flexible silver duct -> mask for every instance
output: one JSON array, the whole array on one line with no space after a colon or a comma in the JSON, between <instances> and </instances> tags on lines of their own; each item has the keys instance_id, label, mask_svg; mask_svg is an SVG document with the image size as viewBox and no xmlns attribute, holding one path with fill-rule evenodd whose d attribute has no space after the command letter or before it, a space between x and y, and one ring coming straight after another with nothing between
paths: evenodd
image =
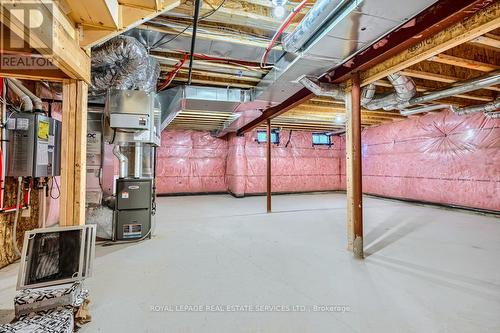
<instances>
[{"instance_id":1,"label":"flexible silver duct","mask_svg":"<svg viewBox=\"0 0 500 333\"><path fill-rule=\"evenodd\" d=\"M342 86L325 83L320 82L315 78L304 76L297 80L305 87L318 96L326 96L331 97L337 100L345 100L345 94L344 90Z\"/></svg>"},{"instance_id":2,"label":"flexible silver duct","mask_svg":"<svg viewBox=\"0 0 500 333\"><path fill-rule=\"evenodd\" d=\"M21 100L21 106L22 110L26 112L30 112L33 111L33 103L30 97L25 93L16 85L12 79L7 79L7 81L9 85L8 86L13 93L18 96Z\"/></svg>"},{"instance_id":3,"label":"flexible silver duct","mask_svg":"<svg viewBox=\"0 0 500 333\"><path fill-rule=\"evenodd\" d=\"M89 89L90 95L95 96L105 95L107 90L111 88L126 90L142 90L148 92L152 92L156 91L156 86L160 71L157 60L149 55L145 47L133 37L125 36L117 36L92 50L92 83Z\"/></svg>"},{"instance_id":4,"label":"flexible silver duct","mask_svg":"<svg viewBox=\"0 0 500 333\"><path fill-rule=\"evenodd\" d=\"M459 108L452 108L452 110L455 114L460 115L466 115L474 113L483 112L487 113L488 112L492 112L496 111L500 109L500 97L497 97L493 102L481 105L476 105L467 107Z\"/></svg>"},{"instance_id":5,"label":"flexible silver duct","mask_svg":"<svg viewBox=\"0 0 500 333\"><path fill-rule=\"evenodd\" d=\"M387 95L382 96L378 97L373 94L370 101L368 97L371 95L365 96L364 101L362 99L363 106L370 110L375 110L379 109L390 110L396 109L399 104L408 102L417 92L415 83L410 78L400 74L401 73L397 72L387 76L388 79L393 86L395 90L394 92ZM369 89L374 91L373 87Z\"/></svg>"},{"instance_id":6,"label":"flexible silver duct","mask_svg":"<svg viewBox=\"0 0 500 333\"><path fill-rule=\"evenodd\" d=\"M119 162L119 177L122 178L126 178L128 175L128 158L122 153L119 145L115 145L113 148L113 154L118 158Z\"/></svg>"},{"instance_id":7,"label":"flexible silver duct","mask_svg":"<svg viewBox=\"0 0 500 333\"><path fill-rule=\"evenodd\" d=\"M372 101L375 95L376 90L376 86L373 84L369 84L362 89L361 94L361 104L363 107L365 106Z\"/></svg>"}]
</instances>

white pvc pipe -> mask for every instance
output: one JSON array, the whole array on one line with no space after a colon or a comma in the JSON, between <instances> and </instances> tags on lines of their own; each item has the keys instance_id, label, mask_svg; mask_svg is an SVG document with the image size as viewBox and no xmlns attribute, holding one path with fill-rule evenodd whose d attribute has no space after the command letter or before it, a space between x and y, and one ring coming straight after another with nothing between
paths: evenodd
<instances>
[{"instance_id":1,"label":"white pvc pipe","mask_svg":"<svg viewBox=\"0 0 500 333\"><path fill-rule=\"evenodd\" d=\"M30 90L23 85L22 82L14 78L10 78L9 80L21 90L28 96L29 96L33 103L35 110L39 110L39 111L43 110L43 103L41 99L30 91Z\"/></svg>"},{"instance_id":2,"label":"white pvc pipe","mask_svg":"<svg viewBox=\"0 0 500 333\"><path fill-rule=\"evenodd\" d=\"M21 99L22 106L22 110L28 112L34 111L33 110L33 103L31 98L25 93L14 83L13 79L6 79L9 84L8 86L11 91Z\"/></svg>"}]
</instances>

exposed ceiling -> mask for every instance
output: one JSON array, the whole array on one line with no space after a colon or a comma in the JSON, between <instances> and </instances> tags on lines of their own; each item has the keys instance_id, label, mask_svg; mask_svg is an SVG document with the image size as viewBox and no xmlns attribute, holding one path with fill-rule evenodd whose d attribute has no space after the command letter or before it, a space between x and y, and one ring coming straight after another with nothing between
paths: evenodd
<instances>
[{"instance_id":1,"label":"exposed ceiling","mask_svg":"<svg viewBox=\"0 0 500 333\"><path fill-rule=\"evenodd\" d=\"M259 59L281 22L271 16L271 1L261 0L210 0L203 3L197 39L197 54L194 59L192 82L197 85L248 88L255 87L269 70L260 68ZM410 77L415 81L419 93L446 87L458 82L477 77L500 68L500 29L494 29L485 33L480 37L456 46L430 58L405 68L402 73ZM185 0L178 7L138 27L134 33L154 38L148 42L153 46L151 52L161 63L162 75L160 80L164 80L189 51L192 29L193 1ZM301 130L332 130L344 127L339 121L346 112L343 103L326 98L315 98L273 119L273 126ZM183 111L170 124L168 128L179 129L217 130L221 128L225 122L231 119L231 113L224 112ZM499 85L440 100L432 103L460 106L483 104L494 100L500 90ZM362 110L362 126L371 126L406 119L396 111L376 111ZM188 76L188 66L186 62L174 78L169 88L186 83ZM386 78L375 82L378 92L387 92L393 90ZM309 1L305 9L294 21L288 31L292 30L315 1ZM274 48L274 56L270 58L271 62L282 54L279 42ZM296 3L288 3L292 8Z\"/></svg>"}]
</instances>

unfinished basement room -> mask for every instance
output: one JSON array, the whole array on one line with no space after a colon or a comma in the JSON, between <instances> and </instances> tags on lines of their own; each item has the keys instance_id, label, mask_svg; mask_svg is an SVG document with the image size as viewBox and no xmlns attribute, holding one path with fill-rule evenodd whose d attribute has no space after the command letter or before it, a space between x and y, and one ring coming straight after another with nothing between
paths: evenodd
<instances>
[{"instance_id":1,"label":"unfinished basement room","mask_svg":"<svg viewBox=\"0 0 500 333\"><path fill-rule=\"evenodd\" d=\"M0 333L165 333L500 333L500 0L0 0Z\"/></svg>"}]
</instances>

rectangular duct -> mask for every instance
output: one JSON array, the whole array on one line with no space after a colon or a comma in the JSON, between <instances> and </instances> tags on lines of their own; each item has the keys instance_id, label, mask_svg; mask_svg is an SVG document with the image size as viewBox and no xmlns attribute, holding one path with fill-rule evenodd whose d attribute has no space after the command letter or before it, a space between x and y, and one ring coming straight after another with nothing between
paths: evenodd
<instances>
[{"instance_id":1,"label":"rectangular duct","mask_svg":"<svg viewBox=\"0 0 500 333\"><path fill-rule=\"evenodd\" d=\"M170 124L181 111L224 112L234 112L241 104L253 101L253 91L233 88L204 87L183 85L160 92L158 97L162 106L161 128L162 130Z\"/></svg>"}]
</instances>

